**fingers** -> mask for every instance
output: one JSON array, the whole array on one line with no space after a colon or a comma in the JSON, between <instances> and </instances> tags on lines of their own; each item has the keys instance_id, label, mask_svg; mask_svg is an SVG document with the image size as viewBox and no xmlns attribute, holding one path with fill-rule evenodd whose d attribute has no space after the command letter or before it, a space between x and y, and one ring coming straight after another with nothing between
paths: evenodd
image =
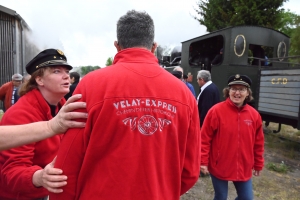
<instances>
[{"instance_id":1,"label":"fingers","mask_svg":"<svg viewBox=\"0 0 300 200\"><path fill-rule=\"evenodd\" d=\"M66 101L66 102L64 106L63 106L66 112L72 111L73 110L82 108L86 108L86 103L84 102L74 102L78 100L83 97L82 96L81 94L76 94L72 96Z\"/></svg>"},{"instance_id":2,"label":"fingers","mask_svg":"<svg viewBox=\"0 0 300 200\"><path fill-rule=\"evenodd\" d=\"M84 102L74 102L70 103L67 104L67 102L63 107L66 113L67 112L68 112L78 109L86 108L86 103Z\"/></svg>"},{"instance_id":3,"label":"fingers","mask_svg":"<svg viewBox=\"0 0 300 200\"><path fill-rule=\"evenodd\" d=\"M66 185L67 185L67 176L63 175L48 175L46 181L44 178L44 187L49 191L55 193L61 193L63 190L60 188L62 187Z\"/></svg>"},{"instance_id":4,"label":"fingers","mask_svg":"<svg viewBox=\"0 0 300 200\"><path fill-rule=\"evenodd\" d=\"M201 172L206 175L206 174L210 174L209 173L207 166L201 166L200 169Z\"/></svg>"},{"instance_id":5,"label":"fingers","mask_svg":"<svg viewBox=\"0 0 300 200\"><path fill-rule=\"evenodd\" d=\"M70 121L69 121L65 123L65 126L68 128L80 128L85 127L86 123L84 122Z\"/></svg>"},{"instance_id":6,"label":"fingers","mask_svg":"<svg viewBox=\"0 0 300 200\"><path fill-rule=\"evenodd\" d=\"M61 174L64 172L60 169L56 168L54 168L54 165L56 160L56 156L53 161L45 167L42 178L43 180L43 187L44 187L49 191L55 193L60 193L64 190L60 189L67 184L67 176Z\"/></svg>"},{"instance_id":7,"label":"fingers","mask_svg":"<svg viewBox=\"0 0 300 200\"><path fill-rule=\"evenodd\" d=\"M85 119L89 116L88 115L87 113L79 112L68 112L67 114L66 112L63 118L66 120L79 119ZM79 102L77 103L81 103L83 102Z\"/></svg>"},{"instance_id":8,"label":"fingers","mask_svg":"<svg viewBox=\"0 0 300 200\"><path fill-rule=\"evenodd\" d=\"M81 94L76 94L72 96L66 101L66 104L68 104L72 102L74 102L80 99L82 96Z\"/></svg>"},{"instance_id":9,"label":"fingers","mask_svg":"<svg viewBox=\"0 0 300 200\"><path fill-rule=\"evenodd\" d=\"M254 170L253 175L256 176L260 176L260 171L258 171Z\"/></svg>"}]
</instances>

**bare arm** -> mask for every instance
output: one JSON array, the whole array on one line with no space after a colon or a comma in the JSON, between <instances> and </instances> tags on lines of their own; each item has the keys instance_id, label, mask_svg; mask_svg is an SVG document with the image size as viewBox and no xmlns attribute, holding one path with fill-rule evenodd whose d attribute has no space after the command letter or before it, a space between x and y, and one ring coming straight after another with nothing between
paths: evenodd
<instances>
[{"instance_id":1,"label":"bare arm","mask_svg":"<svg viewBox=\"0 0 300 200\"><path fill-rule=\"evenodd\" d=\"M73 102L81 98L81 94L76 94L68 99L65 105L61 108L59 112L54 118L49 121L36 122L34 123L24 125L4 126L0 126L0 151L3 150L15 147L34 142L42 140L60 133L64 133L68 128L79 127L84 127L86 122L80 122L74 121L71 119L87 118L87 113L75 112L70 112L76 109L85 108L86 104L82 102Z\"/></svg>"}]
</instances>

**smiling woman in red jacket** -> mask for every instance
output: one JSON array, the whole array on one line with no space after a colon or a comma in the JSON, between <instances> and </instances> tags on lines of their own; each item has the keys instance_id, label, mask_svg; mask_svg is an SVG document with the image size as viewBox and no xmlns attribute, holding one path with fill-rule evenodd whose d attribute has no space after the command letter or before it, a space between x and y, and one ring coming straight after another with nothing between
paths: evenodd
<instances>
[{"instance_id":1,"label":"smiling woman in red jacket","mask_svg":"<svg viewBox=\"0 0 300 200\"><path fill-rule=\"evenodd\" d=\"M69 92L69 70L73 68L67 62L65 55L60 50L48 49L40 53L27 64L26 70L31 76L30 80L21 88L20 93L21 97L18 102L5 113L1 121L1 125L15 125L41 121L47 121L53 118L65 102L64 95ZM47 139L38 142L1 152L0 157L0 166L1 170L0 183L0 200L6 200L10 199L12 200L19 199L23 200L32 199L42 199L48 195L48 191L42 187L45 184L41 178L47 174L44 169L55 157L60 144L61 136L56 135Z\"/></svg>"},{"instance_id":2,"label":"smiling woman in red jacket","mask_svg":"<svg viewBox=\"0 0 300 200\"><path fill-rule=\"evenodd\" d=\"M262 120L258 112L246 103L253 99L250 87L252 82L250 78L244 75L238 74L229 78L228 83L228 87L223 90L226 100L213 106L209 111L204 121L201 131L202 140L201 157L201 172L205 174L210 173L215 192L214 200L223 200L227 199L228 189L228 181L234 182L238 197L237 199L249 200L253 200L252 181L252 169L255 176L259 176L264 164L263 151L264 153L264 137L262 127Z\"/></svg>"}]
</instances>

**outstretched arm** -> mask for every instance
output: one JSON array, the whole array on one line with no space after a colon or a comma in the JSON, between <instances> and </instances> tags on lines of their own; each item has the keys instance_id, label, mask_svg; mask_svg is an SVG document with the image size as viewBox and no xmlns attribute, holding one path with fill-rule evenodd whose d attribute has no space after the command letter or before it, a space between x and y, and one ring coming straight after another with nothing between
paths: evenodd
<instances>
[{"instance_id":1,"label":"outstretched arm","mask_svg":"<svg viewBox=\"0 0 300 200\"><path fill-rule=\"evenodd\" d=\"M68 100L55 117L49 121L36 122L34 123L24 125L4 126L0 126L0 151L11 148L31 143L42 140L60 133L64 133L68 128L79 127L84 127L86 122L81 122L73 121L72 119L84 118L83 119L87 118L87 113L75 112L71 112L76 109L85 108L86 104L82 102L73 102L81 98L82 94L78 94L69 98Z\"/></svg>"}]
</instances>

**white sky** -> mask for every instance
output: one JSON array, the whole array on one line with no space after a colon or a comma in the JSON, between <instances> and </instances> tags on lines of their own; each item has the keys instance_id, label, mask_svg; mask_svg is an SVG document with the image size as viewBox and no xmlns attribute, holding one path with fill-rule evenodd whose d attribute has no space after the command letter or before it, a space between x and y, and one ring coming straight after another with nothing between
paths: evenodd
<instances>
[{"instance_id":1,"label":"white sky","mask_svg":"<svg viewBox=\"0 0 300 200\"><path fill-rule=\"evenodd\" d=\"M116 24L119 17L123 15L129 10L134 9L140 11L145 11L150 14L154 21L155 25L155 41L162 46L175 46L180 45L182 41L188 40L206 33L206 28L202 26L191 16L196 14L194 10L197 0L101 0L0 0L0 5L11 9L17 12L27 23L33 31L34 35L34 40L42 50L46 48L57 48L63 50L67 57L70 64L74 66L83 66L90 65L104 67L107 59L114 56L117 53L113 43L116 39ZM290 0L284 4L284 9L289 9L300 16L300 0Z\"/></svg>"}]
</instances>

